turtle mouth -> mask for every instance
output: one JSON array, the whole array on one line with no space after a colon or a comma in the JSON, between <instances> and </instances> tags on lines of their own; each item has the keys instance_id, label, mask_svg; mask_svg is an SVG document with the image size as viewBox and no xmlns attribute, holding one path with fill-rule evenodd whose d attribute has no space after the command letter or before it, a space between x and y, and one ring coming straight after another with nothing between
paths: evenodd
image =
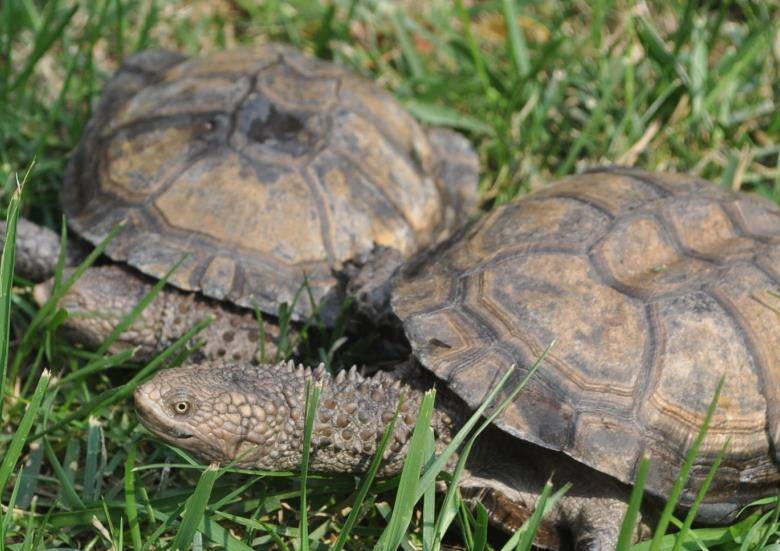
<instances>
[{"instance_id":1,"label":"turtle mouth","mask_svg":"<svg viewBox=\"0 0 780 551\"><path fill-rule=\"evenodd\" d=\"M194 434L187 432L169 424L165 423L164 418L160 414L156 405L146 396L143 393L136 391L135 401L137 414L145 428L155 435L164 439L173 440L187 440L193 438Z\"/></svg>"},{"instance_id":2,"label":"turtle mouth","mask_svg":"<svg viewBox=\"0 0 780 551\"><path fill-rule=\"evenodd\" d=\"M175 438L180 439L189 439L193 437L193 435L192 434L177 430L178 429L169 429L166 434Z\"/></svg>"},{"instance_id":3,"label":"turtle mouth","mask_svg":"<svg viewBox=\"0 0 780 551\"><path fill-rule=\"evenodd\" d=\"M154 415L150 415L142 409L138 407L138 414L144 426L153 434L164 439L173 440L187 440L193 438L194 435L178 429L174 427L166 426L160 422Z\"/></svg>"}]
</instances>

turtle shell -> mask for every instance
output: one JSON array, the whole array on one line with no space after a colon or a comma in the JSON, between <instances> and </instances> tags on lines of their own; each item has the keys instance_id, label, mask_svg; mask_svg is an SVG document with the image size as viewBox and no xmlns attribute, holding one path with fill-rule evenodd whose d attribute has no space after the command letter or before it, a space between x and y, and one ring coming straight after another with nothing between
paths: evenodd
<instances>
[{"instance_id":1,"label":"turtle shell","mask_svg":"<svg viewBox=\"0 0 780 551\"><path fill-rule=\"evenodd\" d=\"M435 240L463 218L475 201L477 160L465 140L423 129L389 94L337 65L311 58L290 47L272 44L253 49L226 51L189 59L168 51L148 51L129 58L105 89L100 104L70 164L64 184L63 207L74 230L93 243L101 242L120 221L126 226L107 248L108 257L160 278L179 260L184 259L169 281L180 288L249 307L255 300L262 310L275 314L280 302L291 304L306 278L315 301L334 308L343 301L344 269L367 262L376 247L388 247L407 255ZM309 298L297 302L294 313L297 319L313 312Z\"/></svg>"},{"instance_id":2,"label":"turtle shell","mask_svg":"<svg viewBox=\"0 0 780 551\"><path fill-rule=\"evenodd\" d=\"M562 452L627 484L634 480L642 456L652 459L647 489L657 495L667 495L699 430L721 377L725 377L722 394L681 503L689 504L722 447L731 440L701 513L715 522L757 496L775 492L780 479L777 460L780 414L780 293L780 209L767 199L727 190L693 177L615 168L574 176L494 210L430 255L409 265L400 277L393 294L393 306L420 361L472 407L477 407L513 363L518 367L506 393L520 381L549 344L556 343L524 389L496 421L510 435Z\"/></svg>"}]
</instances>

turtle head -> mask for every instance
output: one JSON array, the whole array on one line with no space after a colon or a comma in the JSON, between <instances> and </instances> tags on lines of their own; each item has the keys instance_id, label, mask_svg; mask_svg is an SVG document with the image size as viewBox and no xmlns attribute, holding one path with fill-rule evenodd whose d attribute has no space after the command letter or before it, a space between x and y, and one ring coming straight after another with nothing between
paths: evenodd
<instances>
[{"instance_id":1,"label":"turtle head","mask_svg":"<svg viewBox=\"0 0 780 551\"><path fill-rule=\"evenodd\" d=\"M59 300L58 307L67 311L68 317L61 328L74 340L90 348L98 348L122 321L127 318L153 286L144 278L118 266L102 266L87 269L73 284ZM159 325L162 319L162 302L155 299L117 340L109 351L113 353L132 347L139 347L142 356L155 349ZM41 307L51 299L55 280L50 279L35 286L33 290L33 298ZM74 270L64 270L63 281L69 278Z\"/></svg>"},{"instance_id":2,"label":"turtle head","mask_svg":"<svg viewBox=\"0 0 780 551\"><path fill-rule=\"evenodd\" d=\"M293 418L301 419L300 411L293 413L273 372L273 366L258 366L235 364L194 364L160 371L150 380L137 388L134 395L137 413L143 425L152 433L168 443L192 452L201 458L226 464L274 470L292 468L299 462L300 448L293 435L300 433L302 427Z\"/></svg>"}]
</instances>

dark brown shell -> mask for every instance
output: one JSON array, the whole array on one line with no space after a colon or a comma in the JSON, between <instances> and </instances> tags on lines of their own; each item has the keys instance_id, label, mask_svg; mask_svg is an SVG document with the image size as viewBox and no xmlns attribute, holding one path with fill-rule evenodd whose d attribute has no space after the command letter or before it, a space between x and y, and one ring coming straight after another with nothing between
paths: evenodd
<instances>
[{"instance_id":1,"label":"dark brown shell","mask_svg":"<svg viewBox=\"0 0 780 551\"><path fill-rule=\"evenodd\" d=\"M254 49L227 51L190 59L167 51L149 51L131 57L107 86L98 109L70 165L63 192L64 207L73 228L95 244L123 219L127 226L108 248L108 255L159 278L186 253L185 260L169 281L179 287L251 307L253 297L264 311L275 313L280 302L291 303L306 274L315 299L335 306L343 299L344 280L339 276L348 264L365 262L377 246L393 248L407 255L435 240L462 219L475 202L477 159L463 138L450 131L423 129L390 95L339 66L305 56L293 48L272 44ZM296 307L296 317L310 314L310 302L305 294Z\"/></svg>"},{"instance_id":2,"label":"dark brown shell","mask_svg":"<svg viewBox=\"0 0 780 551\"><path fill-rule=\"evenodd\" d=\"M555 346L534 377L496 423L509 434L567 454L626 483L634 480L641 456L649 454L652 466L647 488L657 495L668 495L722 375L726 377L720 401L683 500L688 504L726 440L731 444L705 503L706 516L713 519L758 496L774 492L780 479L775 455L780 441L780 302L774 294L780 292L780 210L769 200L724 189L693 177L613 169L572 177L491 212L437 252L408 269L397 285L392 301L418 358L471 406L478 406L508 367L517 363L516 384L553 339Z\"/></svg>"}]
</instances>

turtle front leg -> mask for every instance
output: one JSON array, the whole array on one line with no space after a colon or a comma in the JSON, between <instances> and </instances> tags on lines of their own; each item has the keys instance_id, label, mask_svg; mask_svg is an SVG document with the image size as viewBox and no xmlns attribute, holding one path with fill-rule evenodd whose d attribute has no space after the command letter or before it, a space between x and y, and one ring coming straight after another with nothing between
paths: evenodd
<instances>
[{"instance_id":1,"label":"turtle front leg","mask_svg":"<svg viewBox=\"0 0 780 551\"><path fill-rule=\"evenodd\" d=\"M579 551L610 551L616 548L622 524L628 505L624 499L598 496L598 497L574 499L570 502L563 501L562 506L569 509L567 513L574 517L571 522L571 529L575 537L575 548Z\"/></svg>"},{"instance_id":2,"label":"turtle front leg","mask_svg":"<svg viewBox=\"0 0 780 551\"><path fill-rule=\"evenodd\" d=\"M615 549L628 504L630 489L611 477L579 463L562 453L544 449L508 436L495 429L490 429L483 436L469 459L466 473L459 483L464 496L470 504L479 501L488 509L490 521L509 533L516 531L533 513L546 481L551 477L556 488L569 481L573 485L545 515L535 542L537 546L547 549L566 549L565 543L571 541L577 550L608 551ZM649 537L651 532L646 515L640 522L632 540L637 541ZM652 515L653 510L645 509L644 513Z\"/></svg>"},{"instance_id":3,"label":"turtle front leg","mask_svg":"<svg viewBox=\"0 0 780 551\"><path fill-rule=\"evenodd\" d=\"M546 515L536 535L534 544L544 549L563 549L563 541L573 540L576 551L610 551L616 548L624 516L628 507L625 493L614 489L609 482L604 486L593 484L586 473L580 473L573 486ZM507 463L503 465L505 473L498 474L498 469L478 468L465 476L461 482L461 491L468 503L481 502L488 511L491 522L510 533L520 528L530 517L534 511L546 479L541 472L527 466ZM642 522L633 536L633 543L650 536L650 528ZM597 480L603 482L602 476L596 476Z\"/></svg>"},{"instance_id":4,"label":"turtle front leg","mask_svg":"<svg viewBox=\"0 0 780 551\"><path fill-rule=\"evenodd\" d=\"M570 497L564 497L561 501L562 514L575 540L575 549L585 551L610 551L616 548L623 521L628 509L628 490L601 474L590 473L581 478L579 492L575 489ZM632 543L644 540L652 536L652 530L645 517L640 511L637 525L632 536ZM648 508L643 511L648 514Z\"/></svg>"},{"instance_id":5,"label":"turtle front leg","mask_svg":"<svg viewBox=\"0 0 780 551\"><path fill-rule=\"evenodd\" d=\"M17 224L15 255L15 271L17 275L35 282L42 282L53 275L60 255L60 236L50 229L36 224L20 217ZM77 246L70 249L66 258L66 265L70 266L77 263L81 255L81 248ZM0 235L5 243L7 227L6 221L0 221Z\"/></svg>"},{"instance_id":6,"label":"turtle front leg","mask_svg":"<svg viewBox=\"0 0 780 551\"><path fill-rule=\"evenodd\" d=\"M261 361L261 351L267 358L274 359L279 332L275 324L265 323L266 340L261 342L260 327L252 312L202 298L195 293L188 293L165 287L121 335L108 351L115 353L131 348L137 349L136 358L142 360L150 359L164 350L202 320L210 316L213 321L195 338L203 344L195 354L202 359L211 360L222 358L245 362ZM89 268L78 278L61 299L58 305L69 313L62 330L73 340L90 348L98 348L123 320L127 318L152 289L154 281L122 266L111 265ZM35 286L34 297L40 306L51 298L53 280Z\"/></svg>"}]
</instances>

